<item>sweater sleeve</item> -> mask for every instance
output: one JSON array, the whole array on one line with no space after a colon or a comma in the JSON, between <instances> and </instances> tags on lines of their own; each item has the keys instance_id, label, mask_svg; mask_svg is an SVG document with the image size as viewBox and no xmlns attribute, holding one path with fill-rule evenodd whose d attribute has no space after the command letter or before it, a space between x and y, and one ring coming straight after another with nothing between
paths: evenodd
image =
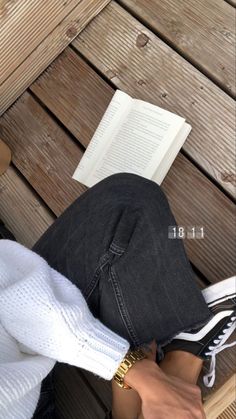
<instances>
[{"instance_id":1,"label":"sweater sleeve","mask_svg":"<svg viewBox=\"0 0 236 419\"><path fill-rule=\"evenodd\" d=\"M47 263L38 255L18 244L3 239L0 243L0 321L10 335L26 348L36 353L50 358L86 369L106 379L110 380L129 348L129 343L106 327L97 319L93 317L80 290L61 274L49 267ZM2 242L6 242L4 248Z\"/></svg>"}]
</instances>

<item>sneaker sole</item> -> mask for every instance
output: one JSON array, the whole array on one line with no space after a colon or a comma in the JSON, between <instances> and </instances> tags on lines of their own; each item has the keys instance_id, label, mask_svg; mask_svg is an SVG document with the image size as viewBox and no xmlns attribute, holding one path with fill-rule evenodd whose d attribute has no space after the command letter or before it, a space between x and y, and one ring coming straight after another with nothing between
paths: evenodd
<instances>
[{"instance_id":1,"label":"sneaker sole","mask_svg":"<svg viewBox=\"0 0 236 419\"><path fill-rule=\"evenodd\" d=\"M182 332L174 337L174 339L179 339L187 341L196 342L197 342L206 336L219 322L225 318L226 318L226 320L233 315L234 311L232 310L225 310L216 314L208 323L195 333L193 332Z\"/></svg>"},{"instance_id":2,"label":"sneaker sole","mask_svg":"<svg viewBox=\"0 0 236 419\"><path fill-rule=\"evenodd\" d=\"M211 307L217 304L232 298L236 297L236 276L231 277L204 289L202 292L204 298L209 307Z\"/></svg>"}]
</instances>

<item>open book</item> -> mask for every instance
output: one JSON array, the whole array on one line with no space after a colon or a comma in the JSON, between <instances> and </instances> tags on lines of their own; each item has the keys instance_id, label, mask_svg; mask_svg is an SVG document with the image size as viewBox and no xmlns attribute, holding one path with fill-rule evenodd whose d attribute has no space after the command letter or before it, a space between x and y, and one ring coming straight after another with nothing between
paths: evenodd
<instances>
[{"instance_id":1,"label":"open book","mask_svg":"<svg viewBox=\"0 0 236 419\"><path fill-rule=\"evenodd\" d=\"M114 95L73 176L73 178L90 187L112 174L123 172L134 173L152 180L161 184L179 151L191 130L191 126L185 122L185 119L161 108L141 100L134 99L122 91L117 90Z\"/></svg>"}]
</instances>

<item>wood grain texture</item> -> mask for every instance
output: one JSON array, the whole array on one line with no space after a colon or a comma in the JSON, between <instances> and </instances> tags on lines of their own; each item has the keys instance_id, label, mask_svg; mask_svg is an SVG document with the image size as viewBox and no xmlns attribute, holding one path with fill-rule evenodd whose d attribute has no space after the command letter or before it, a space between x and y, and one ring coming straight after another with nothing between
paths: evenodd
<instances>
[{"instance_id":1,"label":"wood grain texture","mask_svg":"<svg viewBox=\"0 0 236 419\"><path fill-rule=\"evenodd\" d=\"M107 410L110 410L112 405L112 393L111 382L98 377L91 373L87 371L81 371L77 369L77 374L82 374L85 379L93 389L98 396L104 406L106 406Z\"/></svg>"},{"instance_id":2,"label":"wood grain texture","mask_svg":"<svg viewBox=\"0 0 236 419\"><path fill-rule=\"evenodd\" d=\"M0 19L0 23L2 23L0 43L1 80L0 83L0 116L61 52L78 34L94 16L95 16L105 7L109 0L98 0L95 2L92 0L60 0L56 2L52 0L47 1L43 0L36 2L27 0L24 3L19 0L16 2L8 2Z\"/></svg>"},{"instance_id":3,"label":"wood grain texture","mask_svg":"<svg viewBox=\"0 0 236 419\"><path fill-rule=\"evenodd\" d=\"M213 388L206 388L203 383L202 379L203 375L207 372L209 365L207 362L204 365L203 370L200 377L198 381L198 385L200 386L204 403L206 403L206 408L207 412L211 411L211 407L213 409L213 413L217 411L218 403L221 404L221 397L224 397L224 386L221 394L220 390L222 386L226 385L228 389L230 388L229 383L231 379L232 375L234 371L235 359L235 348L231 348L226 351L221 353L217 357L216 376L216 380ZM99 397L103 404L109 409L111 408L112 395L111 390L111 383L104 380L95 376L89 372L83 371L82 373L85 378L89 383ZM218 412L219 415L231 401L232 395L231 392L230 398L231 399L227 398L227 403L224 403ZM81 374L80 370L76 371ZM215 399L215 393L217 397ZM213 400L210 398L213 397Z\"/></svg>"},{"instance_id":4,"label":"wood grain texture","mask_svg":"<svg viewBox=\"0 0 236 419\"><path fill-rule=\"evenodd\" d=\"M82 151L54 121L48 115L29 93L25 92L19 100L1 119L1 126L3 130L3 136L6 142L12 150L12 158L13 162L16 166L51 209L57 216L85 190L85 187L71 178L72 174L82 155Z\"/></svg>"},{"instance_id":5,"label":"wood grain texture","mask_svg":"<svg viewBox=\"0 0 236 419\"><path fill-rule=\"evenodd\" d=\"M90 419L94 418L99 419L104 419L105 413L103 408L87 386L83 379L82 375L78 374L76 368L63 364L57 364L55 376L56 390L56 404L60 414L60 419Z\"/></svg>"},{"instance_id":6,"label":"wood grain texture","mask_svg":"<svg viewBox=\"0 0 236 419\"><path fill-rule=\"evenodd\" d=\"M1 49L0 86L9 76L32 52L49 34L82 0L59 0L55 2L54 0L39 0L35 1L27 0L19 0L4 2L0 8L0 25L1 29L0 36L0 47Z\"/></svg>"},{"instance_id":7,"label":"wood grain texture","mask_svg":"<svg viewBox=\"0 0 236 419\"><path fill-rule=\"evenodd\" d=\"M233 228L234 222L234 207L230 200L221 192L183 156L179 155L163 184L165 190L171 203L173 211L180 225L189 226L204 225L206 236L201 240L185 240L186 249L193 263L210 281L214 282L233 274L235 266L234 249L235 245ZM52 65L49 71L39 78L31 88L40 99L73 133L78 140L86 147L95 130L106 107L113 94L114 90L103 81L99 77L82 59L69 49L62 54ZM93 80L91 94L87 95L91 80ZM76 103L72 110L71 103ZM78 103L74 101L78 96ZM79 89L82 83L84 88ZM61 83L57 83L60 77ZM92 120L89 114L93 115ZM88 86L86 90L85 83Z\"/></svg>"},{"instance_id":8,"label":"wood grain texture","mask_svg":"<svg viewBox=\"0 0 236 419\"><path fill-rule=\"evenodd\" d=\"M30 89L71 132L79 141L86 148L92 135L101 119L105 109L109 104L113 91L108 84L103 81L100 76L89 67L71 48L67 48L37 80L30 87Z\"/></svg>"},{"instance_id":9,"label":"wood grain texture","mask_svg":"<svg viewBox=\"0 0 236 419\"><path fill-rule=\"evenodd\" d=\"M0 177L0 217L15 235L19 242L30 248L53 222L54 218L42 203L38 196L32 190L29 186L13 167L10 167L6 173ZM97 378L92 374L83 371L83 374L91 387L93 388L102 403L109 408L111 405L111 392L110 383L104 380ZM230 375L234 361L234 357L233 350L218 356L217 367L217 380L213 390L220 387ZM81 391L81 383L72 379L73 385L73 389L71 386L71 398L77 398L77 403L84 403L83 394L78 398ZM67 395L63 393L59 403L62 413L66 409L71 409L68 402ZM58 386L63 389L65 385L63 376L61 377L60 384L58 380ZM81 374L80 370L76 369L76 373ZM75 419L76 416L71 415L71 418Z\"/></svg>"},{"instance_id":10,"label":"wood grain texture","mask_svg":"<svg viewBox=\"0 0 236 419\"><path fill-rule=\"evenodd\" d=\"M117 4L113 0L73 42L74 47L79 51L107 78L117 87L138 98L148 101L185 117L193 129L183 148L196 162L232 196L236 196L235 163L234 130L234 114L235 104L233 100L206 77L180 56Z\"/></svg>"},{"instance_id":11,"label":"wood grain texture","mask_svg":"<svg viewBox=\"0 0 236 419\"><path fill-rule=\"evenodd\" d=\"M225 384L206 401L204 406L207 419L217 419L227 407L228 407L235 401L236 379L236 375L234 374ZM234 416L233 416L229 419L233 419Z\"/></svg>"},{"instance_id":12,"label":"wood grain texture","mask_svg":"<svg viewBox=\"0 0 236 419\"><path fill-rule=\"evenodd\" d=\"M7 141L13 151L13 160L22 172L47 203L58 215L82 192L80 184L71 180L71 176L81 156L81 151L68 135L64 132L29 94L25 93L18 101L1 119L1 124L3 128L3 139ZM206 219L210 226L216 224L222 233L226 225L221 226L221 210L225 212L225 223L231 212L227 199L195 168L180 154L175 163L180 165L180 169L176 168L177 172L171 175L171 170L165 181L166 183L165 189L169 199L173 201L173 210L175 214L182 207L192 205L191 198L194 188L201 191L203 181L203 194L199 193L200 201L194 203L192 210L201 221ZM79 400L78 395L81 388L81 381L78 385L69 375L73 383L73 389L69 396L65 396L64 378L60 381L61 391L61 396L59 400L61 412L66 412L71 406L76 408L78 400L83 404L84 396ZM215 270L212 276L214 282L217 278L218 266L211 262L218 259L222 251L221 265L225 268L225 258L228 254L228 239L227 230L224 237L225 245L218 249L218 242L210 241L210 254L212 251L210 268ZM232 372L233 360L229 352L222 354L222 364L217 364L217 389ZM91 102L90 107L94 113L95 121L97 121L96 113L97 103L99 104L100 113L103 99L103 90L98 90L100 94L95 103ZM73 118L86 118L86 113L80 114L80 107L76 106L74 111ZM183 191L179 201L174 193L176 187ZM192 252L195 261L198 265L198 248ZM85 405L85 418L88 417L88 405L86 400ZM205 265L208 265L208 253L206 247L205 258ZM89 123L86 123L86 135L89 135ZM64 106L68 106L67 96L64 96ZM80 68L77 61L77 73L80 78ZM189 175L185 194L186 180L185 173ZM74 409L70 417L76 418ZM190 246L195 246L196 241L191 241ZM60 98L60 89L56 92ZM107 86L112 96L112 89ZM36 221L32 219L32 227ZM219 195L221 204L218 206ZM104 100L104 110L107 105ZM207 189L209 195L204 195ZM230 265L230 261L227 259L226 263ZM211 203L209 209L208 199ZM205 239L198 242L204 243ZM86 102L88 108L90 102ZM40 89L44 90L41 84ZM90 130L94 129L93 124ZM108 89L104 99L108 94ZM81 96L81 105L83 101Z\"/></svg>"},{"instance_id":13,"label":"wood grain texture","mask_svg":"<svg viewBox=\"0 0 236 419\"><path fill-rule=\"evenodd\" d=\"M203 383L202 379L204 374L209 371L209 362L207 361L204 363L203 368L198 381L198 385L200 385L202 392L204 403L208 403L212 396L219 390L220 390L223 385L229 380L230 380L235 371L235 346L222 352L217 355L216 372L216 379L213 388L206 388ZM230 337L231 341L236 340L236 332ZM224 396L224 392L219 393L219 402Z\"/></svg>"},{"instance_id":14,"label":"wood grain texture","mask_svg":"<svg viewBox=\"0 0 236 419\"><path fill-rule=\"evenodd\" d=\"M216 82L230 94L235 95L236 91L235 80L235 63L233 59L235 52L235 12L230 5L223 0L182 0L149 0L148 2L144 0L119 0L119 3L126 6L141 21L162 37L182 55L199 68L214 81Z\"/></svg>"},{"instance_id":15,"label":"wood grain texture","mask_svg":"<svg viewBox=\"0 0 236 419\"><path fill-rule=\"evenodd\" d=\"M236 401L234 401L218 418L219 419L234 419L236 416Z\"/></svg>"},{"instance_id":16,"label":"wood grain texture","mask_svg":"<svg viewBox=\"0 0 236 419\"><path fill-rule=\"evenodd\" d=\"M235 259L235 236L234 232L235 218L235 206L204 176L192 165L189 162L183 155L179 154L172 166L170 174L166 177L162 185L166 193L178 224L181 226L203 226L204 230L204 239L193 240L189 239L184 240L188 256L203 274L212 282L221 280L232 275L236 268Z\"/></svg>"},{"instance_id":17,"label":"wood grain texture","mask_svg":"<svg viewBox=\"0 0 236 419\"><path fill-rule=\"evenodd\" d=\"M54 221L54 218L33 190L16 171L11 165L6 172L0 177L0 217L6 225L15 236L18 242L30 248L31 248L38 239Z\"/></svg>"},{"instance_id":18,"label":"wood grain texture","mask_svg":"<svg viewBox=\"0 0 236 419\"><path fill-rule=\"evenodd\" d=\"M6 171L10 164L11 160L11 151L9 148L0 138L0 176Z\"/></svg>"}]
</instances>

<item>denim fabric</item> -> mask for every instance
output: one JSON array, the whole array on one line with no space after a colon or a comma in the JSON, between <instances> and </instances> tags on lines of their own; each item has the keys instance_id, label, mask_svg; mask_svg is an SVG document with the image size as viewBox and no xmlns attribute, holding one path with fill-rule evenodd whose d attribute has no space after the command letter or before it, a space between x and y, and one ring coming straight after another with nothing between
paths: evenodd
<instances>
[{"instance_id":1,"label":"denim fabric","mask_svg":"<svg viewBox=\"0 0 236 419\"><path fill-rule=\"evenodd\" d=\"M193 329L211 318L211 314L194 279L194 275L181 239L168 239L168 227L177 225L162 188L154 182L133 174L121 173L110 176L89 189L72 204L53 224L34 246L33 250L45 258L52 267L63 274L78 286L86 299L92 313L111 329L128 340L133 348L155 339L160 344L164 344L180 331Z\"/></svg>"},{"instance_id":2,"label":"denim fabric","mask_svg":"<svg viewBox=\"0 0 236 419\"><path fill-rule=\"evenodd\" d=\"M41 387L40 397L34 414L33 417L35 419L57 419L56 414L55 398L54 389L54 376L55 368L54 368L43 381Z\"/></svg>"}]
</instances>

